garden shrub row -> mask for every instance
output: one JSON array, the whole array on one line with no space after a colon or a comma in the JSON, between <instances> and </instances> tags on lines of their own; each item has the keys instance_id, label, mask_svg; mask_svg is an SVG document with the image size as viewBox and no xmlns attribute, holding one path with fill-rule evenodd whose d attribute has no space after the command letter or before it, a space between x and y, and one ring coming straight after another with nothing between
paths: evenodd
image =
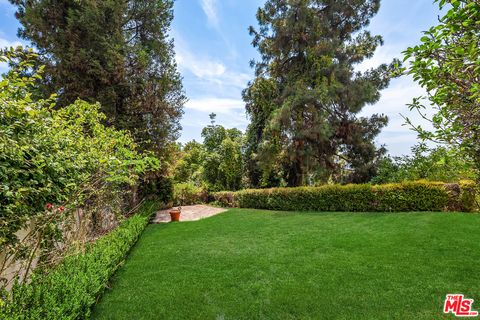
<instances>
[{"instance_id":1,"label":"garden shrub row","mask_svg":"<svg viewBox=\"0 0 480 320\"><path fill-rule=\"evenodd\" d=\"M469 180L456 184L447 184L439 182L416 181L381 185L364 184L360 185L328 185L317 187L280 188L264 189L252 189L235 192L219 192L212 195L217 204L228 207L254 208L259 209L295 211L340 211L363 212L396 212L419 211L472 211L476 208L475 195L475 184Z\"/></svg>"},{"instance_id":2,"label":"garden shrub row","mask_svg":"<svg viewBox=\"0 0 480 320\"><path fill-rule=\"evenodd\" d=\"M44 267L59 260L69 250L61 245L83 244L103 233L115 225L122 209L136 203L138 178L160 170L160 161L151 153L142 153L129 132L106 125L107 116L102 113L100 103L92 104L79 99L67 106L57 106L58 97L54 95L41 99L37 87L41 80L43 67L37 66L38 56L30 49L19 48L0 50L0 61L13 67L9 72L0 76L0 291L10 285L10 278L21 275L22 281L28 280L31 270L32 260L39 259ZM79 228L86 232L70 232Z\"/></svg>"},{"instance_id":3,"label":"garden shrub row","mask_svg":"<svg viewBox=\"0 0 480 320\"><path fill-rule=\"evenodd\" d=\"M173 204L176 206L180 206L193 205L208 202L208 192L204 188L196 186L192 183L181 183L174 185L173 198Z\"/></svg>"},{"instance_id":4,"label":"garden shrub row","mask_svg":"<svg viewBox=\"0 0 480 320\"><path fill-rule=\"evenodd\" d=\"M47 273L34 272L29 284L16 284L3 300L0 300L0 320L21 319L89 319L91 308L113 274L121 264L128 252L135 243L146 226L153 212L157 209L158 203L154 202L147 202L142 205L137 214L124 221L120 226L110 233L104 236L86 248L84 253L67 256L62 262Z\"/></svg>"}]
</instances>

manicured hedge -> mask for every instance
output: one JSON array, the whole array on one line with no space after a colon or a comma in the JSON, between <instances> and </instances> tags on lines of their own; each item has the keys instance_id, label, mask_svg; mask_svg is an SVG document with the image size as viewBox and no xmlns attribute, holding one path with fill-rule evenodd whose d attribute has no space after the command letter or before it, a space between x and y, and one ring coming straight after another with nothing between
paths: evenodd
<instances>
[{"instance_id":1,"label":"manicured hedge","mask_svg":"<svg viewBox=\"0 0 480 320\"><path fill-rule=\"evenodd\" d=\"M237 196L238 192L228 191L223 191L221 192L217 192L210 195L213 199L213 202L217 205L224 207L239 207L238 201L237 200Z\"/></svg>"},{"instance_id":2,"label":"manicured hedge","mask_svg":"<svg viewBox=\"0 0 480 320\"><path fill-rule=\"evenodd\" d=\"M104 289L110 278L120 265L131 248L135 243L146 226L151 216L158 206L156 202L147 202L140 208L139 213L126 220L116 229L96 242L86 249L85 253L68 256L57 266L46 275L34 274L30 283L25 285L15 285L7 299L0 308L0 320L15 319L88 319L90 315L90 309L99 295Z\"/></svg>"},{"instance_id":3,"label":"manicured hedge","mask_svg":"<svg viewBox=\"0 0 480 320\"><path fill-rule=\"evenodd\" d=\"M299 211L342 211L365 212L395 212L418 211L473 211L475 207L475 183L466 181L456 184L448 184L437 182L418 181L381 185L328 185L317 187L258 189L243 190L238 192L221 192L214 194L215 201L224 206L231 207L252 208L274 210Z\"/></svg>"},{"instance_id":4,"label":"manicured hedge","mask_svg":"<svg viewBox=\"0 0 480 320\"><path fill-rule=\"evenodd\" d=\"M174 206L181 206L194 205L207 202L208 198L208 192L204 188L195 186L193 183L183 183L179 184L175 184L174 187L173 198L173 202Z\"/></svg>"}]
</instances>

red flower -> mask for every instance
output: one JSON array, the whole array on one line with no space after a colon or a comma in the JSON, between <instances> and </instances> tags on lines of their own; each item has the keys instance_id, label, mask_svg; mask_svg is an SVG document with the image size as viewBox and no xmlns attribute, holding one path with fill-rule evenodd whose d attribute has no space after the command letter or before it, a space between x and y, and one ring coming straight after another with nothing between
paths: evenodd
<instances>
[{"instance_id":1,"label":"red flower","mask_svg":"<svg viewBox=\"0 0 480 320\"><path fill-rule=\"evenodd\" d=\"M53 206L51 203L47 203L45 206L45 207L47 210L51 210Z\"/></svg>"},{"instance_id":2,"label":"red flower","mask_svg":"<svg viewBox=\"0 0 480 320\"><path fill-rule=\"evenodd\" d=\"M65 209L65 207L63 206L61 206L57 209L61 212L63 212Z\"/></svg>"}]
</instances>

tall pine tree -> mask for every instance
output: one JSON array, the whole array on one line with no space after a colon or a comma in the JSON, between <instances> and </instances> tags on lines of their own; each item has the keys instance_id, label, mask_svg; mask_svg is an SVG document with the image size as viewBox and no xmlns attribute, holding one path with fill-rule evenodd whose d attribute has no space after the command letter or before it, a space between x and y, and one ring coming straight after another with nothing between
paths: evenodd
<instances>
[{"instance_id":1,"label":"tall pine tree","mask_svg":"<svg viewBox=\"0 0 480 320\"><path fill-rule=\"evenodd\" d=\"M374 139L387 123L387 118L381 114L367 118L357 116L364 106L378 102L381 90L388 86L393 65L383 65L363 73L355 71L355 66L373 55L376 48L382 44L382 37L371 35L365 28L379 9L380 0L268 0L257 14L259 29L249 28L254 38L253 44L261 54L261 60L252 62L256 72L256 78L243 93L251 121L247 134L247 165L250 181L254 187L272 184L272 175L280 176L290 187L319 182L334 178L343 182L362 182L368 180L375 170L375 163L385 149L374 146ZM343 170L349 172L339 178L337 174Z\"/></svg>"},{"instance_id":2,"label":"tall pine tree","mask_svg":"<svg viewBox=\"0 0 480 320\"><path fill-rule=\"evenodd\" d=\"M165 146L178 137L183 106L186 100L181 81L174 59L173 40L167 36L173 16L173 0L142 1L138 0L117 1L89 0L9 0L18 7L16 15L22 25L19 36L32 42L39 54L39 64L45 65L45 76L42 85L44 94L58 93L59 105L68 105L78 98L91 102L100 102L104 113L108 116L108 123L122 129L130 129L143 148L161 152Z\"/></svg>"}]
</instances>

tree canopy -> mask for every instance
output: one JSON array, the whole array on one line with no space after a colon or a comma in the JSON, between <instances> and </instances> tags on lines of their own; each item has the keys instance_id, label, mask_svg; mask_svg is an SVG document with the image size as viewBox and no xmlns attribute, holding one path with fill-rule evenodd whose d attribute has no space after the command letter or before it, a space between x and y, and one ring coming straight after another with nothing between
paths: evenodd
<instances>
[{"instance_id":1,"label":"tree canopy","mask_svg":"<svg viewBox=\"0 0 480 320\"><path fill-rule=\"evenodd\" d=\"M136 0L120 1L111 1L89 0L85 1L67 0L44 0L40 1L10 0L18 9L16 15L22 25L19 36L32 42L39 54L39 65L45 65L45 76L42 81L42 93L47 96L52 93L58 94L58 107L72 104L78 98L91 102L101 102L102 110L107 116L106 122L122 129L129 129L141 147L159 152L169 143L178 138L183 105L186 101L181 81L174 58L173 41L168 35L173 15L173 0L140 1Z\"/></svg>"},{"instance_id":2,"label":"tree canopy","mask_svg":"<svg viewBox=\"0 0 480 320\"><path fill-rule=\"evenodd\" d=\"M254 186L267 185L283 179L289 187L328 181L342 168L348 171L347 182L359 182L368 181L374 172L377 160L384 150L375 146L374 139L387 123L387 117L376 114L370 117L357 117L365 105L376 103L380 97L380 90L388 86L393 65L383 65L365 72L356 71L356 66L373 55L376 48L383 43L381 36L373 35L365 29L379 9L380 0L357 1L309 0L286 1L282 0L269 0L257 13L259 28L250 28L254 46L258 49L262 59L252 62L256 72L256 77L244 92L247 112L252 121L247 132L246 160L250 183Z\"/></svg>"}]
</instances>

